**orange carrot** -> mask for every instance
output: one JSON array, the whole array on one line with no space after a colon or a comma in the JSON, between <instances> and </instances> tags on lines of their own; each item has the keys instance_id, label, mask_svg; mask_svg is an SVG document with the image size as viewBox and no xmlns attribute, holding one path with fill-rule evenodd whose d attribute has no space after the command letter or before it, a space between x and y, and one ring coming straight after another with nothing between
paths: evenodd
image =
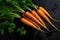
<instances>
[{"instance_id":1,"label":"orange carrot","mask_svg":"<svg viewBox=\"0 0 60 40\"><path fill-rule=\"evenodd\" d=\"M27 25L37 29L37 30L41 30L38 28L32 23L25 18L21 18L21 22L22 22Z\"/></svg>"},{"instance_id":2,"label":"orange carrot","mask_svg":"<svg viewBox=\"0 0 60 40\"><path fill-rule=\"evenodd\" d=\"M34 24L37 28L34 28L38 30L39 28L41 32L45 32L39 27L40 26L36 24L38 23L36 23L27 17L23 14L21 15L28 20L30 22Z\"/></svg>"},{"instance_id":3,"label":"orange carrot","mask_svg":"<svg viewBox=\"0 0 60 40\"><path fill-rule=\"evenodd\" d=\"M59 22L60 22L60 21L53 18L47 11L47 9L46 11L43 7L39 7L39 10L42 10L44 13L46 15L54 21Z\"/></svg>"},{"instance_id":4,"label":"orange carrot","mask_svg":"<svg viewBox=\"0 0 60 40\"><path fill-rule=\"evenodd\" d=\"M54 25L53 24L49 19L44 13L44 12L38 9L37 12L41 17L42 17L51 25L58 31L60 30Z\"/></svg>"},{"instance_id":5,"label":"orange carrot","mask_svg":"<svg viewBox=\"0 0 60 40\"><path fill-rule=\"evenodd\" d=\"M43 25L45 25L43 27L48 30L48 29L45 24L41 18L37 13L35 10L32 10L31 12L33 16L37 18L42 24Z\"/></svg>"},{"instance_id":6,"label":"orange carrot","mask_svg":"<svg viewBox=\"0 0 60 40\"><path fill-rule=\"evenodd\" d=\"M26 16L35 22L43 27L49 31L51 31L44 25L36 18L29 12L28 11L25 13L25 17Z\"/></svg>"},{"instance_id":7,"label":"orange carrot","mask_svg":"<svg viewBox=\"0 0 60 40\"><path fill-rule=\"evenodd\" d=\"M41 18L37 13L35 10L32 10L31 12L33 16L35 16L44 26L45 24Z\"/></svg>"},{"instance_id":8,"label":"orange carrot","mask_svg":"<svg viewBox=\"0 0 60 40\"><path fill-rule=\"evenodd\" d=\"M39 28L40 28L36 23L27 17L26 17L23 13L22 16L31 22L36 26Z\"/></svg>"}]
</instances>

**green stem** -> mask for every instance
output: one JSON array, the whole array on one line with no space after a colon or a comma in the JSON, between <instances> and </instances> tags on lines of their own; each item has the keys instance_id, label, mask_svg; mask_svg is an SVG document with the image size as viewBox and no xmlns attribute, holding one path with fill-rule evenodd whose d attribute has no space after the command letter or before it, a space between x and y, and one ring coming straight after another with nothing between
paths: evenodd
<instances>
[{"instance_id":1,"label":"green stem","mask_svg":"<svg viewBox=\"0 0 60 40\"><path fill-rule=\"evenodd\" d=\"M31 9L27 6L23 6L30 11L32 11L32 9Z\"/></svg>"},{"instance_id":2,"label":"green stem","mask_svg":"<svg viewBox=\"0 0 60 40\"><path fill-rule=\"evenodd\" d=\"M25 12L21 7L16 5L12 3L19 11L19 12L24 13Z\"/></svg>"},{"instance_id":3,"label":"green stem","mask_svg":"<svg viewBox=\"0 0 60 40\"><path fill-rule=\"evenodd\" d=\"M37 11L38 6L37 6L33 4L32 3L32 7L34 7Z\"/></svg>"},{"instance_id":4,"label":"green stem","mask_svg":"<svg viewBox=\"0 0 60 40\"><path fill-rule=\"evenodd\" d=\"M14 6L22 13L26 12L20 7L18 6Z\"/></svg>"},{"instance_id":5,"label":"green stem","mask_svg":"<svg viewBox=\"0 0 60 40\"><path fill-rule=\"evenodd\" d=\"M30 6L37 10L38 6L37 6L32 3L30 3Z\"/></svg>"},{"instance_id":6,"label":"green stem","mask_svg":"<svg viewBox=\"0 0 60 40\"><path fill-rule=\"evenodd\" d=\"M11 14L18 18L21 18L21 16L16 13L13 13Z\"/></svg>"},{"instance_id":7,"label":"green stem","mask_svg":"<svg viewBox=\"0 0 60 40\"><path fill-rule=\"evenodd\" d=\"M28 6L32 7L37 10L38 6L33 4L32 0L28 0L29 4L28 2Z\"/></svg>"}]
</instances>

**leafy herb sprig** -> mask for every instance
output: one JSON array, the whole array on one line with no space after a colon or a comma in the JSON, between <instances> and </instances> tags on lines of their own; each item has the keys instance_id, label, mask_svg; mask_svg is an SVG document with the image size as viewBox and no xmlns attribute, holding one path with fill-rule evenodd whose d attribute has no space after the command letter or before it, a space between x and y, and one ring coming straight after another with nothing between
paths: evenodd
<instances>
[{"instance_id":1,"label":"leafy herb sprig","mask_svg":"<svg viewBox=\"0 0 60 40\"><path fill-rule=\"evenodd\" d=\"M21 18L21 16L18 13L15 13L13 12L14 9L11 8L11 7L8 6L8 5L7 6L5 5L4 0L2 0L0 1L0 34L2 34L3 36L4 32L6 32L4 31L6 28L10 34L11 33L15 31L15 28L16 28L16 24L14 23L14 20L15 18ZM20 27L16 29L16 30L18 30L17 32L20 32L21 34L20 35L22 35L26 33L26 30L25 30ZM11 0L5 0L8 1L12 3L13 2L13 5L15 6L15 4L17 1L14 2L14 1ZM16 8L18 8L17 6ZM24 33L25 32L25 33Z\"/></svg>"}]
</instances>

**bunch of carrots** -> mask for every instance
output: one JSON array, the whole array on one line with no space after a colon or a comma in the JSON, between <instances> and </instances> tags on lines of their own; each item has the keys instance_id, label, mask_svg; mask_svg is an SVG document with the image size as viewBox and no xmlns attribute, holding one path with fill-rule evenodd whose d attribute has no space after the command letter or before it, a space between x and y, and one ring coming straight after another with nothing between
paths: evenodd
<instances>
[{"instance_id":1,"label":"bunch of carrots","mask_svg":"<svg viewBox=\"0 0 60 40\"><path fill-rule=\"evenodd\" d=\"M56 30L59 31L59 29L52 23L48 17L51 17L50 14L43 7L39 7L39 9L37 10L37 12L34 10L31 11L31 12L27 11L21 15L23 16L23 18L21 18L21 21L27 25L28 25L38 30L42 31L42 32L45 32L39 27L41 26L46 29L46 30L51 31L46 27L46 24L44 22L41 17L43 17L49 24L52 25ZM39 16L39 15L41 15ZM49 16L47 17L47 16Z\"/></svg>"},{"instance_id":2,"label":"bunch of carrots","mask_svg":"<svg viewBox=\"0 0 60 40\"><path fill-rule=\"evenodd\" d=\"M8 1L8 0L6 0L8 3L11 3L13 6L15 6L19 12L22 13L22 17L20 17L20 21L23 22L25 24L31 26L33 28L42 32L44 32L44 30L41 29L41 27L45 28L47 31L52 32L49 30L49 28L47 28L46 24L45 24L45 22L42 20L44 19L54 28L58 31L60 32L59 29L50 21L50 19L57 22L60 22L60 21L55 19L49 13L44 7L40 6L39 7L37 5L33 4L32 0L19 0L19 4L17 0L14 0L12 1L12 0L10 0ZM34 8L34 9L31 9L31 8ZM27 11L25 11L26 9ZM14 1L16 1L14 2ZM42 18L43 18L43 19Z\"/></svg>"}]
</instances>

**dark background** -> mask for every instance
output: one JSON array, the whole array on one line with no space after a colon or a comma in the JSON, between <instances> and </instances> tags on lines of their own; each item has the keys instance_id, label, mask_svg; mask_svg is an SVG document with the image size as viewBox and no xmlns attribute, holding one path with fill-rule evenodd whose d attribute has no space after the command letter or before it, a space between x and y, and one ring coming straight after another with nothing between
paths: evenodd
<instances>
[{"instance_id":1,"label":"dark background","mask_svg":"<svg viewBox=\"0 0 60 40\"><path fill-rule=\"evenodd\" d=\"M60 20L60 0L33 0L34 3L39 6L43 6L46 10L48 10L51 15L56 19ZM0 35L0 40L35 40L34 35L36 31L36 30L29 27L25 27L26 31L27 29L27 34L22 36L20 35L19 34L19 33L14 32L14 33L2 35ZM60 33L55 31L53 32L44 33L45 35L48 39L49 40L60 40ZM43 35L39 32L38 32L35 37L36 37L36 40L44 40L45 38L40 36ZM56 26L60 29L60 23L53 22ZM17 26L20 25L18 21L18 23L15 21L15 22ZM48 27L52 27L50 26L46 23ZM18 19L15 20L19 21ZM22 24L21 23L21 25L22 25ZM26 26L26 25L25 24L25 26Z\"/></svg>"}]
</instances>

